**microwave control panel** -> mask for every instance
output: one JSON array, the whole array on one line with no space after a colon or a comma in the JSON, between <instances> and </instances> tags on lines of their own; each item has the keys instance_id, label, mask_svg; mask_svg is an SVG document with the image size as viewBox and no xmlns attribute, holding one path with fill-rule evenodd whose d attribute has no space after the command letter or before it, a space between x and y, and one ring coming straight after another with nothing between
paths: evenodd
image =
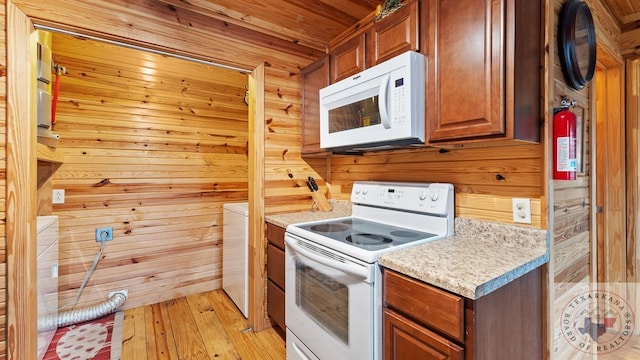
<instances>
[{"instance_id":1,"label":"microwave control panel","mask_svg":"<svg viewBox=\"0 0 640 360\"><path fill-rule=\"evenodd\" d=\"M392 91L392 100L391 98L393 109L392 113L393 115L393 120L392 120L394 124L403 125L408 121L409 113L409 109L407 109L406 89L404 76L394 80Z\"/></svg>"}]
</instances>

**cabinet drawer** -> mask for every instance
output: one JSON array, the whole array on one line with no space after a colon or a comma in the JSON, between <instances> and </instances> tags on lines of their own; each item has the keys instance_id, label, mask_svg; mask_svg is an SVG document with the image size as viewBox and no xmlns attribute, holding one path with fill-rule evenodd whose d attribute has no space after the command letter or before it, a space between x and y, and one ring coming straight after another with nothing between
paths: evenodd
<instances>
[{"instance_id":1,"label":"cabinet drawer","mask_svg":"<svg viewBox=\"0 0 640 360\"><path fill-rule=\"evenodd\" d=\"M268 314L276 323L281 329L285 330L285 292L270 280L267 280L267 310Z\"/></svg>"},{"instance_id":2,"label":"cabinet drawer","mask_svg":"<svg viewBox=\"0 0 640 360\"><path fill-rule=\"evenodd\" d=\"M284 250L284 243L285 229L281 227L268 223L267 224L267 238L268 242L269 242L283 250Z\"/></svg>"},{"instance_id":3,"label":"cabinet drawer","mask_svg":"<svg viewBox=\"0 0 640 360\"><path fill-rule=\"evenodd\" d=\"M385 268L383 285L384 287L383 300L386 305L394 309L459 341L464 343L464 298L454 295L422 282L394 272Z\"/></svg>"},{"instance_id":4,"label":"cabinet drawer","mask_svg":"<svg viewBox=\"0 0 640 360\"><path fill-rule=\"evenodd\" d=\"M284 251L271 244L267 244L267 277L280 287L284 289L285 287L285 274Z\"/></svg>"}]
</instances>

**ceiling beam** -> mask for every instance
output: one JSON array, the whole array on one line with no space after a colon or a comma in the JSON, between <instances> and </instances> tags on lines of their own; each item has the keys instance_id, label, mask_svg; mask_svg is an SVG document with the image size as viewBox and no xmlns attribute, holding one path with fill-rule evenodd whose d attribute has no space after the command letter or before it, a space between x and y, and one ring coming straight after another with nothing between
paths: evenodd
<instances>
[{"instance_id":1,"label":"ceiling beam","mask_svg":"<svg viewBox=\"0 0 640 360\"><path fill-rule=\"evenodd\" d=\"M624 26L624 24L628 24L636 21L640 21L640 11L637 12L625 15L622 22Z\"/></svg>"}]
</instances>

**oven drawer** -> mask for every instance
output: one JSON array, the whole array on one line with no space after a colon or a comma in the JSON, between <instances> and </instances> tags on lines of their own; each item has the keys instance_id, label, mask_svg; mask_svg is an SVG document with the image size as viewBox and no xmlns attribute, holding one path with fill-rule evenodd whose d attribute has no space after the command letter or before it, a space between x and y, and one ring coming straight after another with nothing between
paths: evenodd
<instances>
[{"instance_id":1,"label":"oven drawer","mask_svg":"<svg viewBox=\"0 0 640 360\"><path fill-rule=\"evenodd\" d=\"M284 251L269 243L267 246L267 277L274 282L278 286L283 289L285 288L285 274Z\"/></svg>"},{"instance_id":2,"label":"oven drawer","mask_svg":"<svg viewBox=\"0 0 640 360\"><path fill-rule=\"evenodd\" d=\"M450 293L385 268L383 284L383 298L384 304L463 343L465 339L464 334L464 298Z\"/></svg>"},{"instance_id":3,"label":"oven drawer","mask_svg":"<svg viewBox=\"0 0 640 360\"><path fill-rule=\"evenodd\" d=\"M270 279L267 282L267 311L269 315L276 323L280 328L285 329L285 292L274 283Z\"/></svg>"},{"instance_id":4,"label":"oven drawer","mask_svg":"<svg viewBox=\"0 0 640 360\"><path fill-rule=\"evenodd\" d=\"M267 239L269 243L271 243L284 251L284 243L285 229L275 225L267 223Z\"/></svg>"}]
</instances>

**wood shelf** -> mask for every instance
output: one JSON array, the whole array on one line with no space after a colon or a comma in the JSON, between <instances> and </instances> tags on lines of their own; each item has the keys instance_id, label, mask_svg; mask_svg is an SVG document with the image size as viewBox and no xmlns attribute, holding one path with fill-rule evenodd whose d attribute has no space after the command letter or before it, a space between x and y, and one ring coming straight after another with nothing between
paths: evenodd
<instances>
[{"instance_id":1,"label":"wood shelf","mask_svg":"<svg viewBox=\"0 0 640 360\"><path fill-rule=\"evenodd\" d=\"M40 143L36 144L37 157L38 161L42 161L62 164L64 159L64 155L60 151L56 151L56 149L45 145Z\"/></svg>"},{"instance_id":2,"label":"wood shelf","mask_svg":"<svg viewBox=\"0 0 640 360\"><path fill-rule=\"evenodd\" d=\"M38 160L37 167L37 186L39 190L44 183L48 181L63 163L64 157L63 153L53 148L37 142L36 146L37 160Z\"/></svg>"}]
</instances>

